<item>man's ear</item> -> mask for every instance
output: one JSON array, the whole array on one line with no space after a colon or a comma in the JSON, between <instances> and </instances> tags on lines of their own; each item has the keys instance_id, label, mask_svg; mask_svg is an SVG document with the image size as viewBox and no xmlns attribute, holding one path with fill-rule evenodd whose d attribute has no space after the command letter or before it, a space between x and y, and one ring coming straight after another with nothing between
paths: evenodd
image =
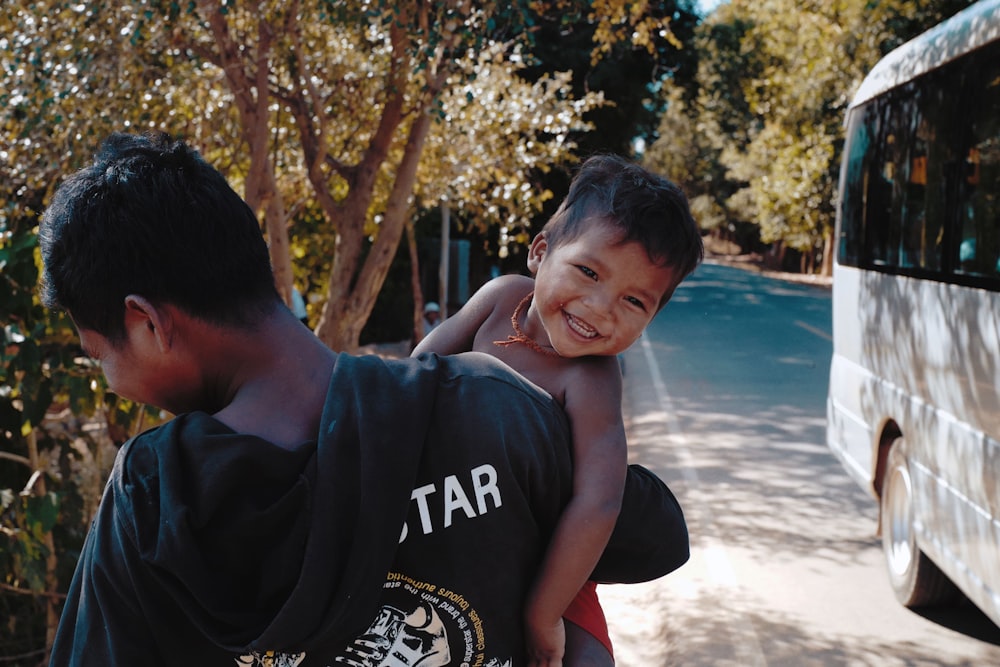
<instances>
[{"instance_id":1,"label":"man's ear","mask_svg":"<svg viewBox=\"0 0 1000 667\"><path fill-rule=\"evenodd\" d=\"M548 242L544 230L534 237L529 250L527 261L527 267L532 274L536 273L548 249Z\"/></svg>"},{"instance_id":2,"label":"man's ear","mask_svg":"<svg viewBox=\"0 0 1000 667\"><path fill-rule=\"evenodd\" d=\"M125 297L125 319L126 331L131 332L135 326L143 327L139 333L150 338L162 353L168 351L172 345L175 325L172 314L169 309L156 305L146 298L139 295L130 294Z\"/></svg>"}]
</instances>

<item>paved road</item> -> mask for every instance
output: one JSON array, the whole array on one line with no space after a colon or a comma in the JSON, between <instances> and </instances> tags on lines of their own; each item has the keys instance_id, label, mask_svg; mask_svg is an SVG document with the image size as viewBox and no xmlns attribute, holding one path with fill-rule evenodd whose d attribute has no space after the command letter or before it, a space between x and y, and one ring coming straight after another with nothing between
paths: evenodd
<instances>
[{"instance_id":1,"label":"paved road","mask_svg":"<svg viewBox=\"0 0 1000 667\"><path fill-rule=\"evenodd\" d=\"M970 605L918 615L897 605L885 577L879 539L875 536L876 504L850 480L824 445L825 399L830 353L830 290L782 282L733 268L705 264L682 286L642 339L625 355L626 411L632 460L646 464L666 480L684 505L692 539L692 560L679 571L653 583L629 586L605 586L600 589L621 667L693 666L969 666L1000 665L1000 630Z\"/></svg>"}]
</instances>

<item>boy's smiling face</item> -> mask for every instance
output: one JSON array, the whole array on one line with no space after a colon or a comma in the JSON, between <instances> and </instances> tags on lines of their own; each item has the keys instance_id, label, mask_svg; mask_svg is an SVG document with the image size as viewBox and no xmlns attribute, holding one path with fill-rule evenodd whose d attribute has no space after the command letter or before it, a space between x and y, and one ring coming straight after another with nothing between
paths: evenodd
<instances>
[{"instance_id":1,"label":"boy's smiling face","mask_svg":"<svg viewBox=\"0 0 1000 667\"><path fill-rule=\"evenodd\" d=\"M599 220L583 221L586 226L577 237L551 248L543 231L533 240L527 265L535 275L535 290L527 321L529 332L542 344L545 339L563 357L618 355L635 342L658 311L661 300L676 282L673 269L652 262L643 246L637 242L621 243L615 228ZM539 324L544 331L544 338L537 329Z\"/></svg>"}]
</instances>

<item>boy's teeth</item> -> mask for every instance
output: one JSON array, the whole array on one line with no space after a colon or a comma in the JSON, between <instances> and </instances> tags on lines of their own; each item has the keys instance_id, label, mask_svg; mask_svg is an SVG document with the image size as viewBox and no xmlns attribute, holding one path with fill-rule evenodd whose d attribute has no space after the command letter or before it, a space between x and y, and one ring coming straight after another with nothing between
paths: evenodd
<instances>
[{"instance_id":1,"label":"boy's teeth","mask_svg":"<svg viewBox=\"0 0 1000 667\"><path fill-rule=\"evenodd\" d=\"M597 336L597 331L571 315L567 315L567 320L570 327L579 334L588 338Z\"/></svg>"}]
</instances>

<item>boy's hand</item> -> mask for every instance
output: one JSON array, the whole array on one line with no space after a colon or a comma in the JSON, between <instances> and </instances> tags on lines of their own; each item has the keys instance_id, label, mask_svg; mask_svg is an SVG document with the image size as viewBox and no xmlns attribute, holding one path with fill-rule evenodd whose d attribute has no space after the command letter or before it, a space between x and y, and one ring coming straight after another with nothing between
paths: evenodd
<instances>
[{"instance_id":1,"label":"boy's hand","mask_svg":"<svg viewBox=\"0 0 1000 667\"><path fill-rule=\"evenodd\" d=\"M534 627L530 623L526 624L527 663L529 667L562 667L562 661L565 649L565 628L563 619L559 618L556 624Z\"/></svg>"}]
</instances>

